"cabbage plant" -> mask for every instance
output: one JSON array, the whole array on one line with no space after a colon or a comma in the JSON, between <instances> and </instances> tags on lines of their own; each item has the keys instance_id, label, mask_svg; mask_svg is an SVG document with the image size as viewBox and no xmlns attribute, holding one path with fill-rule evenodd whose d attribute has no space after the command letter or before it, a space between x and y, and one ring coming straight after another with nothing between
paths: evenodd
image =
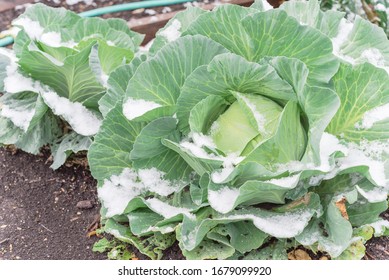
<instances>
[{"instance_id":1,"label":"cabbage plant","mask_svg":"<svg viewBox=\"0 0 389 280\"><path fill-rule=\"evenodd\" d=\"M70 153L89 149L93 136L98 131L108 104L112 102L107 93L108 75L117 67L131 62L144 36L130 30L124 20L114 19L105 20L98 18L82 18L74 13L63 9L53 9L39 3L27 9L25 13L13 21L13 25L18 31L12 51L4 48L0 48L0 92L5 92L0 99L0 144L13 144L25 151L36 154L43 145L50 145L54 159L53 168L55 169L62 165Z\"/></svg>"},{"instance_id":2,"label":"cabbage plant","mask_svg":"<svg viewBox=\"0 0 389 280\"><path fill-rule=\"evenodd\" d=\"M163 250L177 240L184 256L188 259L286 258L287 249L298 245L327 253L333 258L357 258L363 256L363 243L373 234L384 234L389 224L378 216L387 209L389 167L388 153L389 119L389 43L382 29L359 17L352 24L346 20L343 13L335 11L322 12L317 1L287 1L277 10L257 0L251 8L225 4L210 12L193 7L176 15L157 34L146 61L136 65L123 66L109 77L118 96L124 95L123 101L111 107L88 153L92 174L99 182L98 190L106 232L134 245L151 258L160 258Z\"/></svg>"}]
</instances>

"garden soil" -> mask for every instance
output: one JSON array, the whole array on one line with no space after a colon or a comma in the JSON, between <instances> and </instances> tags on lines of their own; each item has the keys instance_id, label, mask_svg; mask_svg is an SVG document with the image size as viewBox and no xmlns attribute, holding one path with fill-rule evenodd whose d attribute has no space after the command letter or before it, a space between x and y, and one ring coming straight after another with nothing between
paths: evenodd
<instances>
[{"instance_id":1,"label":"garden soil","mask_svg":"<svg viewBox=\"0 0 389 280\"><path fill-rule=\"evenodd\" d=\"M12 259L37 260L52 259L59 260L76 259L90 260L107 258L106 254L92 252L93 244L100 238L93 234L95 230L99 225L99 206L96 190L96 183L85 164L85 158L68 163L54 172L50 167L51 161L47 152L34 156L15 149L0 148L0 259ZM26 4L33 0L0 0L0 31L9 28L11 21L24 11ZM364 259L389 259L389 237L373 238L366 244L367 249ZM38 1L55 7L61 6L80 12L98 7L134 1L116 0L111 1L97 0L93 6L88 6L82 3L68 6L64 0L55 2L46 0ZM126 19L137 18L151 15L143 11L120 13L109 15ZM184 259L176 243L172 248L165 251L164 259ZM146 258L131 248L139 259ZM175 5L172 10L183 9L182 5ZM389 212L385 212L382 216L389 221ZM153 9L158 13L162 12L163 7Z\"/></svg>"}]
</instances>

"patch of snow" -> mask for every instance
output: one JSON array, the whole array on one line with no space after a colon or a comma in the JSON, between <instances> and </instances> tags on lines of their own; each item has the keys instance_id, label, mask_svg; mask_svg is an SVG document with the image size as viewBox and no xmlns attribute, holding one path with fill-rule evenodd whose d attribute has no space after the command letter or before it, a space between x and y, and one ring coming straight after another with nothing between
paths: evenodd
<instances>
[{"instance_id":1,"label":"patch of snow","mask_svg":"<svg viewBox=\"0 0 389 280\"><path fill-rule=\"evenodd\" d=\"M162 12L163 14L172 12L172 9L169 7L164 7L162 10Z\"/></svg>"},{"instance_id":2,"label":"patch of snow","mask_svg":"<svg viewBox=\"0 0 389 280\"><path fill-rule=\"evenodd\" d=\"M298 237L298 242L302 244L304 246L308 246L312 245L318 241L320 239L321 235L319 231L317 230L314 231L310 233L312 234L304 234L304 233Z\"/></svg>"},{"instance_id":3,"label":"patch of snow","mask_svg":"<svg viewBox=\"0 0 389 280\"><path fill-rule=\"evenodd\" d=\"M109 179L104 180L104 183L102 187L98 189L99 198L103 201L104 207L107 208L107 217L113 217L111 216L122 214L130 201L137 196L143 193L150 191L162 196L167 196L175 192L184 182L173 182L163 179L165 174L155 168L147 169L143 169L136 171L129 168L125 168L120 175L114 175Z\"/></svg>"},{"instance_id":4,"label":"patch of snow","mask_svg":"<svg viewBox=\"0 0 389 280\"><path fill-rule=\"evenodd\" d=\"M386 201L388 197L388 190L387 188L377 187L372 190L366 191L361 188L357 185L356 188L361 195L365 198L371 203L376 203L384 201Z\"/></svg>"},{"instance_id":5,"label":"patch of snow","mask_svg":"<svg viewBox=\"0 0 389 280\"><path fill-rule=\"evenodd\" d=\"M196 246L196 239L198 232L199 226L196 226L195 228L186 234L184 235L182 235L182 240L184 245L187 250L193 250Z\"/></svg>"},{"instance_id":6,"label":"patch of snow","mask_svg":"<svg viewBox=\"0 0 389 280\"><path fill-rule=\"evenodd\" d=\"M311 211L305 211L301 210L290 213L276 214L270 216L266 216L262 217L258 215L249 214L239 215L233 215L226 217L229 219L233 219L252 220L254 225L259 229L264 232L275 237L280 238L290 238L300 234L308 223L311 218L313 214Z\"/></svg>"},{"instance_id":7,"label":"patch of snow","mask_svg":"<svg viewBox=\"0 0 389 280\"><path fill-rule=\"evenodd\" d=\"M116 258L118 255L118 251L119 250L115 249L110 252L111 256L111 258Z\"/></svg>"},{"instance_id":8,"label":"patch of snow","mask_svg":"<svg viewBox=\"0 0 389 280\"><path fill-rule=\"evenodd\" d=\"M157 16L153 16L151 17L150 18L150 22L154 22L158 21L158 17Z\"/></svg>"},{"instance_id":9,"label":"patch of snow","mask_svg":"<svg viewBox=\"0 0 389 280\"><path fill-rule=\"evenodd\" d=\"M325 176L326 175L316 175L318 176L314 176L310 177L309 182L308 181L309 186L316 186L320 185L323 180L324 180Z\"/></svg>"},{"instance_id":10,"label":"patch of snow","mask_svg":"<svg viewBox=\"0 0 389 280\"><path fill-rule=\"evenodd\" d=\"M181 36L181 32L179 31L181 28L181 23L179 20L175 19L174 19L170 25L164 30L159 33L159 35L163 36L168 42L172 42L179 38Z\"/></svg>"},{"instance_id":11,"label":"patch of snow","mask_svg":"<svg viewBox=\"0 0 389 280\"><path fill-rule=\"evenodd\" d=\"M212 138L201 133L192 133L191 136L194 144L199 147L205 147L203 146L210 148L216 148L216 146Z\"/></svg>"},{"instance_id":12,"label":"patch of snow","mask_svg":"<svg viewBox=\"0 0 389 280\"><path fill-rule=\"evenodd\" d=\"M357 147L360 150L368 157L377 160L383 160L383 156L385 155L389 155L389 140L385 141L379 141L381 140L374 141L362 140Z\"/></svg>"},{"instance_id":13,"label":"patch of snow","mask_svg":"<svg viewBox=\"0 0 389 280\"><path fill-rule=\"evenodd\" d=\"M223 167L221 170L215 171L211 174L211 176L212 182L219 184L224 182L232 173L234 170L234 166L230 165L223 165Z\"/></svg>"},{"instance_id":14,"label":"patch of snow","mask_svg":"<svg viewBox=\"0 0 389 280\"><path fill-rule=\"evenodd\" d=\"M381 236L382 236L386 229L389 229L389 221L381 219L373 223L369 224L374 230L374 236L378 237Z\"/></svg>"},{"instance_id":15,"label":"patch of snow","mask_svg":"<svg viewBox=\"0 0 389 280\"><path fill-rule=\"evenodd\" d=\"M147 9L143 12L146 14L152 16L157 14L157 12L155 10L151 9Z\"/></svg>"},{"instance_id":16,"label":"patch of snow","mask_svg":"<svg viewBox=\"0 0 389 280\"><path fill-rule=\"evenodd\" d=\"M207 135L203 135L202 133L191 133L188 139L183 140L180 144L181 147L192 154L198 158L211 160L220 161L223 168L219 170L215 171L211 174L212 181L216 183L221 183L226 180L228 176L232 173L236 165L240 163L245 157L241 157L236 153L229 154L226 156L222 156L214 154L210 154L202 147L207 147L213 150L216 146L211 137Z\"/></svg>"},{"instance_id":17,"label":"patch of snow","mask_svg":"<svg viewBox=\"0 0 389 280\"><path fill-rule=\"evenodd\" d=\"M128 98L124 104L123 105L123 113L129 121L137 117L141 116L150 111L156 108L162 107L161 106L161 105L151 101L147 101L142 99L138 99Z\"/></svg>"},{"instance_id":18,"label":"patch of snow","mask_svg":"<svg viewBox=\"0 0 389 280\"><path fill-rule=\"evenodd\" d=\"M191 7L199 7L200 5L201 4L196 1L192 1L194 2L187 2L182 5L186 8ZM218 0L216 0L215 3L215 4L220 1Z\"/></svg>"},{"instance_id":19,"label":"patch of snow","mask_svg":"<svg viewBox=\"0 0 389 280\"><path fill-rule=\"evenodd\" d=\"M363 116L362 120L354 125L356 129L370 129L374 124L378 122L389 118L389 103L375 108L366 112Z\"/></svg>"},{"instance_id":20,"label":"patch of snow","mask_svg":"<svg viewBox=\"0 0 389 280\"><path fill-rule=\"evenodd\" d=\"M0 54L6 55L10 58L11 62L6 68L7 76L4 80L4 91L8 93L16 93L26 91L39 92L44 91L43 85L39 81L35 81L31 78L23 75L18 71L17 59L13 53L5 51L0 48Z\"/></svg>"},{"instance_id":21,"label":"patch of snow","mask_svg":"<svg viewBox=\"0 0 389 280\"><path fill-rule=\"evenodd\" d=\"M216 147L211 137L204 135L200 133L191 133L188 139L183 140L180 144L181 147L195 156L199 158L215 160L221 160L221 157L219 157L213 154L209 154L203 149L204 145L206 147L212 148Z\"/></svg>"},{"instance_id":22,"label":"patch of snow","mask_svg":"<svg viewBox=\"0 0 389 280\"><path fill-rule=\"evenodd\" d=\"M298 183L300 178L300 174L296 174L291 176L268 180L269 181L264 181L264 183L269 183L285 188L292 188L296 187Z\"/></svg>"},{"instance_id":23,"label":"patch of snow","mask_svg":"<svg viewBox=\"0 0 389 280\"><path fill-rule=\"evenodd\" d=\"M353 186L357 184L359 182L364 178L361 174L357 173L352 173L350 174L349 175L349 176L351 180L350 184Z\"/></svg>"},{"instance_id":24,"label":"patch of snow","mask_svg":"<svg viewBox=\"0 0 389 280\"><path fill-rule=\"evenodd\" d=\"M15 38L18 34L21 29L17 27L11 27L10 29L2 31L1 33L0 31L0 38L6 37L7 36L11 36Z\"/></svg>"},{"instance_id":25,"label":"patch of snow","mask_svg":"<svg viewBox=\"0 0 389 280\"><path fill-rule=\"evenodd\" d=\"M6 56L9 60L10 58L11 64L16 64L17 60L17 59L14 52L13 51L6 48L0 48L0 55Z\"/></svg>"},{"instance_id":26,"label":"patch of snow","mask_svg":"<svg viewBox=\"0 0 389 280\"><path fill-rule=\"evenodd\" d=\"M101 70L100 80L103 86L107 88L108 87L108 83L109 75L106 74L102 71Z\"/></svg>"},{"instance_id":27,"label":"patch of snow","mask_svg":"<svg viewBox=\"0 0 389 280\"><path fill-rule=\"evenodd\" d=\"M363 51L359 59L358 58L358 62L364 62L366 61L370 63L379 68L384 69L389 75L389 67L385 65L385 59L381 52L378 49L374 48L370 48Z\"/></svg>"},{"instance_id":28,"label":"patch of snow","mask_svg":"<svg viewBox=\"0 0 389 280\"><path fill-rule=\"evenodd\" d=\"M303 163L299 161L292 161L285 163L276 165L277 169L277 173L282 173L288 171L291 173L298 172L303 170L307 168L306 164Z\"/></svg>"},{"instance_id":29,"label":"patch of snow","mask_svg":"<svg viewBox=\"0 0 389 280\"><path fill-rule=\"evenodd\" d=\"M347 156L339 159L339 171L341 171L352 167L361 166L368 166L371 177L373 179L377 186L382 186L382 187L386 186L387 182L385 175L385 170L384 163L380 161L372 159L365 155L363 151L362 151L356 147L350 146L349 151Z\"/></svg>"},{"instance_id":30,"label":"patch of snow","mask_svg":"<svg viewBox=\"0 0 389 280\"><path fill-rule=\"evenodd\" d=\"M61 35L56 32L50 32L44 33L44 29L38 21L34 21L27 17L21 17L13 21L13 25L19 26L23 28L27 35L33 40L38 40L47 45L53 47L60 47L62 46L72 48L76 45L74 41L64 42L61 41Z\"/></svg>"},{"instance_id":31,"label":"patch of snow","mask_svg":"<svg viewBox=\"0 0 389 280\"><path fill-rule=\"evenodd\" d=\"M35 110L33 109L20 111L9 107L10 106L4 105L3 105L1 109L0 115L11 120L14 125L22 129L26 132L35 113Z\"/></svg>"},{"instance_id":32,"label":"patch of snow","mask_svg":"<svg viewBox=\"0 0 389 280\"><path fill-rule=\"evenodd\" d=\"M384 187L388 184L388 179L385 175L384 156L389 154L389 141L371 141L363 140L360 144L348 143L343 144L334 136L328 133L324 133L320 145L320 154L321 164L316 166L299 162L290 162L286 164L279 165L277 172L281 173L286 171L293 172L307 170L316 170L326 173L320 175L312 176L309 180L309 186L317 186L324 180L328 180L333 178L340 172L349 168L361 166L367 166L372 180L374 181L377 186ZM342 152L345 155L336 159L332 167L328 159L336 151Z\"/></svg>"},{"instance_id":33,"label":"patch of snow","mask_svg":"<svg viewBox=\"0 0 389 280\"><path fill-rule=\"evenodd\" d=\"M196 219L194 215L190 213L191 210L187 208L177 207L171 206L171 205L160 200L155 198L151 198L146 200L147 203L150 208L157 213L161 215L166 219L167 219L171 218L180 214L182 214L192 219Z\"/></svg>"},{"instance_id":34,"label":"patch of snow","mask_svg":"<svg viewBox=\"0 0 389 280\"><path fill-rule=\"evenodd\" d=\"M98 195L107 211L106 216L109 217L122 214L130 201L134 198L142 193L143 188L143 184L137 181L137 176L136 172L127 168L122 171L121 175L114 175L109 179L104 180L104 183L102 187L98 189Z\"/></svg>"},{"instance_id":35,"label":"patch of snow","mask_svg":"<svg viewBox=\"0 0 389 280\"><path fill-rule=\"evenodd\" d=\"M386 8L385 5L381 4L383 3L378 3L378 4L374 6L375 10L382 11L386 12Z\"/></svg>"},{"instance_id":36,"label":"patch of snow","mask_svg":"<svg viewBox=\"0 0 389 280\"><path fill-rule=\"evenodd\" d=\"M14 7L15 11L17 11L21 10L26 9L34 4L30 3L25 3L27 4L17 5Z\"/></svg>"},{"instance_id":37,"label":"patch of snow","mask_svg":"<svg viewBox=\"0 0 389 280\"><path fill-rule=\"evenodd\" d=\"M264 11L272 10L273 9L273 5L272 7L268 2L269 1L263 0L262 0L262 4L263 4Z\"/></svg>"},{"instance_id":38,"label":"patch of snow","mask_svg":"<svg viewBox=\"0 0 389 280\"><path fill-rule=\"evenodd\" d=\"M318 248L320 251L324 251L328 253L329 253L330 256L334 258L337 257L347 248L353 243L358 241L362 238L360 237L355 237L351 239L347 242L347 243L339 245L333 242L333 241L328 238L321 238L319 241Z\"/></svg>"},{"instance_id":39,"label":"patch of snow","mask_svg":"<svg viewBox=\"0 0 389 280\"><path fill-rule=\"evenodd\" d=\"M354 65L355 61L352 57L351 57L344 55L341 50L343 44L347 42L348 38L351 33L353 29L353 23L350 22L343 18L340 22L339 27L339 29L336 37L331 39L332 40L333 48L333 54L342 59Z\"/></svg>"},{"instance_id":40,"label":"patch of snow","mask_svg":"<svg viewBox=\"0 0 389 280\"><path fill-rule=\"evenodd\" d=\"M28 36L33 40L37 40L41 37L44 32L44 28L42 27L38 21L34 21L27 17L20 17L15 20L11 23L14 25L22 27Z\"/></svg>"},{"instance_id":41,"label":"patch of snow","mask_svg":"<svg viewBox=\"0 0 389 280\"><path fill-rule=\"evenodd\" d=\"M262 134L266 133L265 126L266 122L266 118L261 114L258 112L256 107L255 104L251 103L250 100L243 95L238 93L239 96L245 103L249 108L254 116L255 120L256 120L257 128Z\"/></svg>"},{"instance_id":42,"label":"patch of snow","mask_svg":"<svg viewBox=\"0 0 389 280\"><path fill-rule=\"evenodd\" d=\"M163 227L159 228L159 231L163 234L165 234L170 233L175 231L175 228L170 226L165 226L167 227Z\"/></svg>"},{"instance_id":43,"label":"patch of snow","mask_svg":"<svg viewBox=\"0 0 389 280\"><path fill-rule=\"evenodd\" d=\"M160 227L151 226L145 230L142 231L142 235L143 233L152 232L161 232L163 234L170 233L175 231L175 228L174 228L170 226L166 226ZM131 222L130 215L129 217L129 221Z\"/></svg>"},{"instance_id":44,"label":"patch of snow","mask_svg":"<svg viewBox=\"0 0 389 280\"><path fill-rule=\"evenodd\" d=\"M347 149L344 145L340 144L339 139L335 136L331 134L324 132L320 141L320 159L321 163L319 167L316 168L319 170L325 172L329 172L333 167L330 166L330 164L329 159L331 155L337 151L344 152L342 153L347 154L348 150Z\"/></svg>"},{"instance_id":45,"label":"patch of snow","mask_svg":"<svg viewBox=\"0 0 389 280\"><path fill-rule=\"evenodd\" d=\"M223 183L231 174L234 170L236 165L240 163L244 158L245 157L239 157L239 155L235 153L233 153L226 156L227 157L222 157L220 158L223 162L222 166L224 167L220 170L215 171L211 174L211 178L214 183Z\"/></svg>"},{"instance_id":46,"label":"patch of snow","mask_svg":"<svg viewBox=\"0 0 389 280\"><path fill-rule=\"evenodd\" d=\"M236 188L224 187L216 191L210 190L208 190L208 200L212 208L221 213L225 214L229 212L234 209L234 204L236 201L239 195L239 189Z\"/></svg>"},{"instance_id":47,"label":"patch of snow","mask_svg":"<svg viewBox=\"0 0 389 280\"><path fill-rule=\"evenodd\" d=\"M153 192L154 192L162 196L167 196L173 193L178 190L179 185L185 184L182 182L176 182L176 184L172 184L172 182L164 179L163 180L165 173L155 168L150 168L152 169L144 169L138 170L138 178L146 188Z\"/></svg>"},{"instance_id":48,"label":"patch of snow","mask_svg":"<svg viewBox=\"0 0 389 280\"><path fill-rule=\"evenodd\" d=\"M210 135L214 135L220 128L220 126L219 122L216 121L212 123L209 133Z\"/></svg>"},{"instance_id":49,"label":"patch of snow","mask_svg":"<svg viewBox=\"0 0 389 280\"><path fill-rule=\"evenodd\" d=\"M102 119L95 113L86 108L85 106L78 102L72 102L68 99L63 97L58 96L55 92L51 91L46 91L41 93L44 100L47 105L52 109L55 114L63 117L77 133L86 136L90 136L94 135L98 132L100 127L102 123Z\"/></svg>"},{"instance_id":50,"label":"patch of snow","mask_svg":"<svg viewBox=\"0 0 389 280\"><path fill-rule=\"evenodd\" d=\"M49 32L41 35L40 39L44 44L49 45L54 47L58 47L61 46L61 36L59 33L55 32Z\"/></svg>"}]
</instances>

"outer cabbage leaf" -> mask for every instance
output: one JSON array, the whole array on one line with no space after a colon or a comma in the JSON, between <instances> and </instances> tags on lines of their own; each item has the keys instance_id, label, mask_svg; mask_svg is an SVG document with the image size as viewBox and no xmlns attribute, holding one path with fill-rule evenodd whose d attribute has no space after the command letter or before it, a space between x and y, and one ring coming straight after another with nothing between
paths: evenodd
<instances>
[{"instance_id":1,"label":"outer cabbage leaf","mask_svg":"<svg viewBox=\"0 0 389 280\"><path fill-rule=\"evenodd\" d=\"M201 34L210 38L220 43L231 51L244 57L250 61L257 61L266 56L284 56L297 58L303 61L307 66L310 71L310 79L321 82L328 82L335 73L338 67L338 62L332 53L332 45L329 39L323 34L308 26L302 26L296 20L280 10L273 10L258 13L253 10L246 9L236 6L231 6L228 5L219 7L214 13L207 13L199 17L190 27L186 33L189 34ZM227 22L230 24L218 24L218 22ZM241 21L239 25L234 23Z\"/></svg>"},{"instance_id":2,"label":"outer cabbage leaf","mask_svg":"<svg viewBox=\"0 0 389 280\"><path fill-rule=\"evenodd\" d=\"M185 32L192 22L197 19L200 15L206 13L206 11L199 8L190 6L185 10L176 14L163 28L159 29L151 46L149 51L150 55L153 55L168 43L173 41L180 37L183 32Z\"/></svg>"},{"instance_id":3,"label":"outer cabbage leaf","mask_svg":"<svg viewBox=\"0 0 389 280\"><path fill-rule=\"evenodd\" d=\"M385 117L386 113L382 111L382 117L378 116L377 119L369 120L369 113L375 109L389 103L389 87L387 83L381 83L388 78L388 73L368 63L364 63L353 67L343 63L334 78L334 84L336 92L338 92L342 105L328 126L327 131L350 141L358 142L362 139L373 140L387 140L389 136L389 131L384 128L389 128L389 119Z\"/></svg>"}]
</instances>

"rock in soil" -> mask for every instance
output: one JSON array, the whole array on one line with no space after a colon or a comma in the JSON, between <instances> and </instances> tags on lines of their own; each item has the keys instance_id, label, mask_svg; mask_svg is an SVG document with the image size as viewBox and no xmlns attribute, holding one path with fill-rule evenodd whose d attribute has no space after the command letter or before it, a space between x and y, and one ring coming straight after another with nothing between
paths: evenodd
<instances>
[{"instance_id":1,"label":"rock in soil","mask_svg":"<svg viewBox=\"0 0 389 280\"><path fill-rule=\"evenodd\" d=\"M82 209L88 209L93 208L93 203L89 200L82 200L84 201L79 201L76 206L77 208Z\"/></svg>"}]
</instances>

